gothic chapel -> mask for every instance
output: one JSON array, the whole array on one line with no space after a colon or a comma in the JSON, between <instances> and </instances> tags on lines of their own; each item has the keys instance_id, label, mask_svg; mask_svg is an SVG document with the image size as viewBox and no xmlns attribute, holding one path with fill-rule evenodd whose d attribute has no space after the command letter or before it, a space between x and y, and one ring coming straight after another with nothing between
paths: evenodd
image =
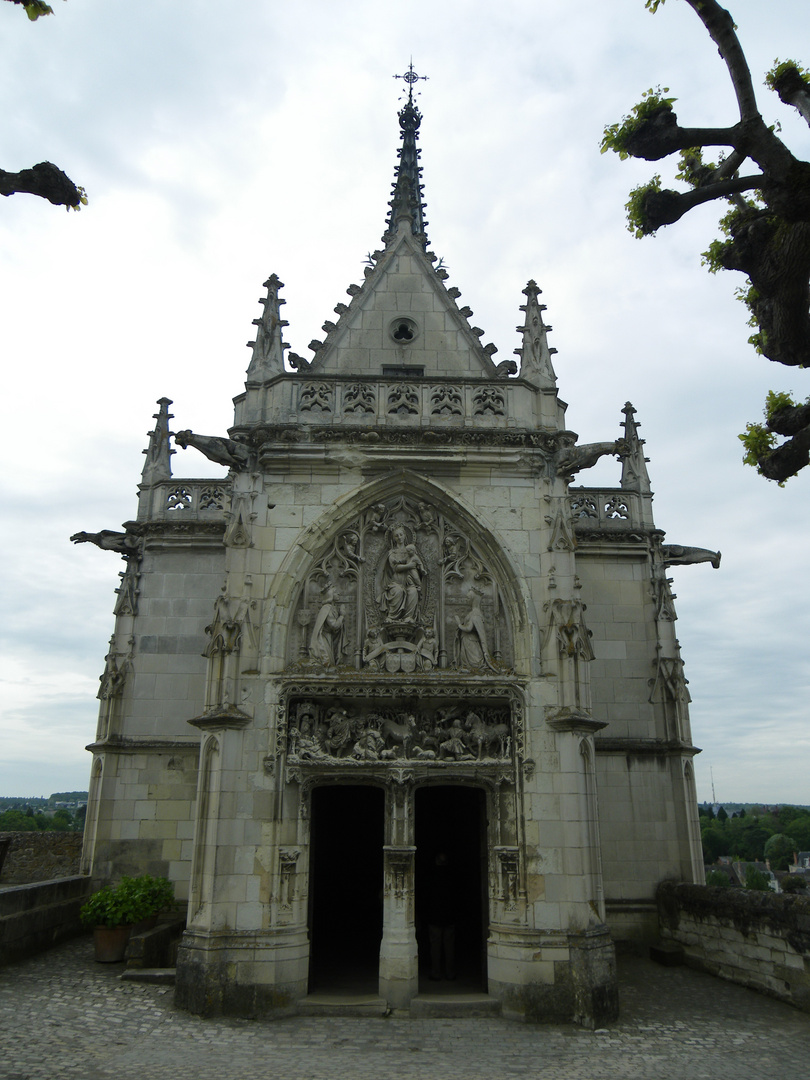
<instances>
[{"instance_id":1,"label":"gothic chapel","mask_svg":"<svg viewBox=\"0 0 810 1080\"><path fill-rule=\"evenodd\" d=\"M83 869L100 883L143 871L168 876L189 908L176 971L176 1003L196 1013L269 1016L316 1008L349 993L382 1012L412 1012L446 1000L515 1017L598 1025L618 1014L614 943L655 935L654 891L662 879L703 880L688 707L667 567L720 559L717 553L665 544L653 518L644 446L631 404L624 405L620 439L582 445L566 426L536 283L525 286L519 362L497 362L427 242L411 68L408 97L398 116L402 142L382 245L306 360L284 349L279 278L271 275L229 437L170 431L170 400L160 399L139 488L137 518L119 531L75 535L124 556L93 756ZM224 466L220 480L172 479L170 440ZM580 475L605 454L620 459L621 482L614 488L580 486Z\"/></svg>"}]
</instances>

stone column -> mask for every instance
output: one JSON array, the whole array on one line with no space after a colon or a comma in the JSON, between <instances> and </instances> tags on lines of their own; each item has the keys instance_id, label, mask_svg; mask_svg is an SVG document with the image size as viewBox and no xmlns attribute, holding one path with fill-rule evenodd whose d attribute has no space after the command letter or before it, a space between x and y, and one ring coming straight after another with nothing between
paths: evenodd
<instances>
[{"instance_id":1,"label":"stone column","mask_svg":"<svg viewBox=\"0 0 810 1080\"><path fill-rule=\"evenodd\" d=\"M415 899L414 878L415 846L384 845L384 896L383 933L380 951L379 976L379 991L392 1009L408 1009L411 999L418 993L418 956L415 929Z\"/></svg>"},{"instance_id":2,"label":"stone column","mask_svg":"<svg viewBox=\"0 0 810 1080\"><path fill-rule=\"evenodd\" d=\"M407 769L397 770L388 787L386 817L386 843L384 847L383 926L379 966L379 991L392 1009L404 1009L409 1007L411 999L418 991L418 954L415 929L415 848L412 777Z\"/></svg>"}]
</instances>

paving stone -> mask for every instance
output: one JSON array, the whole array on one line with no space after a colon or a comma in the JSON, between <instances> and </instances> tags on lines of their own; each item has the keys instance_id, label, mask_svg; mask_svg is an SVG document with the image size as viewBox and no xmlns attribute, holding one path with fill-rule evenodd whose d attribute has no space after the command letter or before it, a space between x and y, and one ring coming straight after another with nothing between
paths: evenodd
<instances>
[{"instance_id":1,"label":"paving stone","mask_svg":"<svg viewBox=\"0 0 810 1080\"><path fill-rule=\"evenodd\" d=\"M173 988L122 981L123 965L100 965L93 962L91 940L82 938L0 971L0 1080L56 1080L73 1076L86 1080L172 1080L242 1080L257 1073L292 1080L331 1080L348 1075L354 1080L478 1080L525 1075L546 1080L739 1080L762 1075L763 1062L778 1063L779 1074L800 1079L810 1077L810 1022L807 1015L764 995L685 968L664 968L646 959L621 959L619 968L622 1015L615 1025L593 1032L570 1026L530 1026L499 1019L444 1019L296 1017L266 1023L223 1018L204 1020L175 1009Z\"/></svg>"}]
</instances>

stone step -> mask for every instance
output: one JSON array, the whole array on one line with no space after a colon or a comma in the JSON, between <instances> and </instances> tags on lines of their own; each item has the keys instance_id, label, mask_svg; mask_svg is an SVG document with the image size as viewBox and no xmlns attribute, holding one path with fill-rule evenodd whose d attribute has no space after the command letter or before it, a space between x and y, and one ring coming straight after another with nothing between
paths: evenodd
<instances>
[{"instance_id":1,"label":"stone step","mask_svg":"<svg viewBox=\"0 0 810 1080\"><path fill-rule=\"evenodd\" d=\"M175 985L175 968L127 968L121 975L121 980L163 985Z\"/></svg>"},{"instance_id":2,"label":"stone step","mask_svg":"<svg viewBox=\"0 0 810 1080\"><path fill-rule=\"evenodd\" d=\"M483 993L459 993L454 995L446 994L419 994L410 1001L410 1017L422 1019L485 1017L499 1016L501 1012L501 1001Z\"/></svg>"},{"instance_id":3,"label":"stone step","mask_svg":"<svg viewBox=\"0 0 810 1080\"><path fill-rule=\"evenodd\" d=\"M650 946L649 951L650 959L663 966L679 966L685 964L685 954L683 948L676 943L660 941Z\"/></svg>"},{"instance_id":4,"label":"stone step","mask_svg":"<svg viewBox=\"0 0 810 1080\"><path fill-rule=\"evenodd\" d=\"M314 993L309 995L297 1004L298 1015L313 1016L360 1017L377 1016L384 1016L390 1011L385 999L375 995Z\"/></svg>"}]
</instances>

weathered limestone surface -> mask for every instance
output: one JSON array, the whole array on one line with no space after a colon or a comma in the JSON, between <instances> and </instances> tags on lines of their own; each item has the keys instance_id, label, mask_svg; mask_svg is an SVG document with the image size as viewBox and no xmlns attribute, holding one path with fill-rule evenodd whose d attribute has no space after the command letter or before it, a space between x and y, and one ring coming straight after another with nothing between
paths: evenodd
<instances>
[{"instance_id":1,"label":"weathered limestone surface","mask_svg":"<svg viewBox=\"0 0 810 1080\"><path fill-rule=\"evenodd\" d=\"M810 900L801 896L691 886L666 882L659 887L657 897L662 939L682 945L688 964L718 976L762 991L810 1012Z\"/></svg>"},{"instance_id":2,"label":"weathered limestone surface","mask_svg":"<svg viewBox=\"0 0 810 1080\"><path fill-rule=\"evenodd\" d=\"M84 931L78 915L81 907L86 901L92 888L91 880L85 876L73 875L53 880L0 888L0 966L47 949Z\"/></svg>"},{"instance_id":3,"label":"weathered limestone surface","mask_svg":"<svg viewBox=\"0 0 810 1080\"><path fill-rule=\"evenodd\" d=\"M626 405L619 439L582 445L566 427L535 282L525 288L519 361L497 365L424 236L416 143L419 115L410 100L400 115L404 143L382 249L371 254L363 285L350 287L308 361L285 352L279 278L270 276L246 380L228 437L177 432L174 442L223 465L220 481L173 478L169 401L161 399L146 455L136 519L118 536L96 535L126 559L102 684L83 866L98 879L143 870L169 874L188 903L188 923L177 965L177 1003L202 1014L273 1015L293 1010L313 991L363 989L395 1011L407 1010L432 970L429 941L443 943L437 975L486 991L512 1016L599 1025L618 1010L613 936L643 937L654 914L655 885L666 876L698 881L702 873L691 762L693 748L667 568L675 557L652 520L649 478L632 406ZM608 489L571 486L575 477L606 454L622 458L620 486ZM681 548L678 559L695 562L701 550Z\"/></svg>"},{"instance_id":4,"label":"weathered limestone surface","mask_svg":"<svg viewBox=\"0 0 810 1080\"><path fill-rule=\"evenodd\" d=\"M82 834L73 832L47 831L43 832L22 831L18 832L0 832L0 841L7 839L11 841L0 872L0 885L4 886L30 883L72 876L78 873L82 847Z\"/></svg>"}]
</instances>

